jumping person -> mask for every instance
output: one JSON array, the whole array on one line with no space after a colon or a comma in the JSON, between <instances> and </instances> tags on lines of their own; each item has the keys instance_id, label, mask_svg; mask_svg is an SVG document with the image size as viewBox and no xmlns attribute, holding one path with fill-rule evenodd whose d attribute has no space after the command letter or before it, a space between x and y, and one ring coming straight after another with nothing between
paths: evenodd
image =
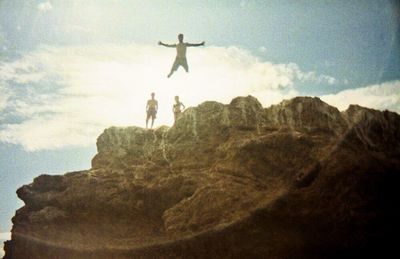
<instances>
[{"instance_id":1,"label":"jumping person","mask_svg":"<svg viewBox=\"0 0 400 259\"><path fill-rule=\"evenodd\" d=\"M196 44L188 43L183 42L184 35L179 33L178 37L179 43L177 44L165 44L160 41L159 40L159 45L161 45L167 47L176 48L177 54L174 62L170 72L167 77L169 78L178 68L180 66L182 66L185 70L188 73L189 69L187 62L186 55L186 51L187 47L191 47L204 46L205 42L204 41L200 43Z\"/></svg>"},{"instance_id":2,"label":"jumping person","mask_svg":"<svg viewBox=\"0 0 400 259\"><path fill-rule=\"evenodd\" d=\"M147 114L146 123L146 130L148 127L148 121L150 118L151 116L152 120L151 123L151 127L152 129L154 122L155 117L156 119L156 115L158 108L158 104L157 100L154 99L155 95L155 93L151 93L151 100L150 98L147 102L146 109Z\"/></svg>"},{"instance_id":3,"label":"jumping person","mask_svg":"<svg viewBox=\"0 0 400 259\"><path fill-rule=\"evenodd\" d=\"M179 96L175 96L175 104L173 106L174 119L175 123L178 117L181 113L182 112L181 108L184 109L185 109L185 107L183 103L179 101Z\"/></svg>"}]
</instances>

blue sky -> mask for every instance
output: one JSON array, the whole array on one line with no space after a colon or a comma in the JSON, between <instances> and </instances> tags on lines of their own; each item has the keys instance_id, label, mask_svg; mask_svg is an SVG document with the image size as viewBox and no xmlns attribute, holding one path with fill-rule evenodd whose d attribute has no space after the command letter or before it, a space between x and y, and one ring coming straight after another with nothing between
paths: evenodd
<instances>
[{"instance_id":1,"label":"blue sky","mask_svg":"<svg viewBox=\"0 0 400 259\"><path fill-rule=\"evenodd\" d=\"M160 111L156 126L172 123L171 107L174 95L179 95L186 106L196 105L206 100L226 102L238 95L253 94L266 106L297 95L318 96L343 111L351 102L377 109L387 109L400 112L399 7L395 1L270 1L244 0L240 1L92 0L81 1L31 0L0 0L0 195L0 232L9 232L11 225L10 218L21 204L15 196L15 188L32 181L33 177L43 173L56 173L89 168L91 159L95 153L95 140L105 127L113 126L143 125L144 106L150 92L155 91L160 104ZM206 47L188 49L188 59L191 71L188 75L181 69L170 79L165 79L175 56L174 50L157 46L158 41L175 42L177 33L185 33L185 41L194 42L206 41Z\"/></svg>"}]
</instances>

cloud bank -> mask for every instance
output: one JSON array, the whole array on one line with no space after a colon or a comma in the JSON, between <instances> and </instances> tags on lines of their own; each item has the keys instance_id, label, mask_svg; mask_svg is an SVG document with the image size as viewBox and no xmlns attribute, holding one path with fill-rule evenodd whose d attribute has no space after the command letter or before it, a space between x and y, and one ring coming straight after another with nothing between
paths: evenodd
<instances>
[{"instance_id":1,"label":"cloud bank","mask_svg":"<svg viewBox=\"0 0 400 259\"><path fill-rule=\"evenodd\" d=\"M42 12L46 12L51 10L53 8L50 2L48 0L47 2L43 2L38 4L37 7L38 10Z\"/></svg>"},{"instance_id":2,"label":"cloud bank","mask_svg":"<svg viewBox=\"0 0 400 259\"><path fill-rule=\"evenodd\" d=\"M206 100L215 100L227 103L235 96L252 94L258 95L264 103L276 103L284 97L295 96L294 81L299 80L315 80L301 71L296 64L276 64L262 62L245 50L234 47L225 48L219 47L210 47L199 49L191 48L188 54L191 73L187 74L181 69L169 79L165 78L175 57L175 50L156 46L136 45L115 46L111 45L68 47L45 47L24 55L21 59L0 65L0 80L13 94L1 99L1 107L7 110L17 123L1 123L0 128L0 141L21 145L27 150L51 149L77 145L91 145L104 128L111 126L144 125L145 105L151 92L155 92L160 105L156 125L166 124L171 126L173 118L171 110L174 96L179 95L186 106L196 105Z\"/></svg>"},{"instance_id":3,"label":"cloud bank","mask_svg":"<svg viewBox=\"0 0 400 259\"><path fill-rule=\"evenodd\" d=\"M74 47L54 47L46 46L25 55L21 58L12 62L0 63L0 91L8 94L0 97L0 110L6 111L0 119L0 141L20 145L30 151L62 148L68 146L82 146L93 145L97 136L108 126L127 126L132 125L145 126L145 106L151 92L155 92L160 106L155 126L164 124L171 125L173 121L172 106L175 95L179 95L181 100L187 106L195 106L206 100L212 100L227 103L236 96L253 95L259 99L265 107L300 94L295 87L296 83L312 83L328 85L336 82L335 78L325 75L319 75L312 71L302 71L295 63L281 64L264 62L244 49L233 47L220 47L192 48L188 50L189 75L181 68L170 79L166 78L175 56L175 50L156 46L129 44L131 45L93 45ZM341 105L339 96L345 92L323 97L329 102Z\"/></svg>"},{"instance_id":4,"label":"cloud bank","mask_svg":"<svg viewBox=\"0 0 400 259\"><path fill-rule=\"evenodd\" d=\"M0 94L1 92L0 99L0 117L1 119L1 114L2 110L4 110L6 106L10 95L7 88L4 86L0 85Z\"/></svg>"},{"instance_id":5,"label":"cloud bank","mask_svg":"<svg viewBox=\"0 0 400 259\"><path fill-rule=\"evenodd\" d=\"M9 232L1 232L0 235L0 240L7 240L11 239L11 233Z\"/></svg>"},{"instance_id":6,"label":"cloud bank","mask_svg":"<svg viewBox=\"0 0 400 259\"><path fill-rule=\"evenodd\" d=\"M337 107L338 109L343 110L347 109L350 104L357 104L361 106L382 110L386 109L400 113L400 81L396 80L398 81L387 82L380 84L372 85L364 87L353 89L348 89L335 94L321 96L321 99L329 104Z\"/></svg>"}]
</instances>

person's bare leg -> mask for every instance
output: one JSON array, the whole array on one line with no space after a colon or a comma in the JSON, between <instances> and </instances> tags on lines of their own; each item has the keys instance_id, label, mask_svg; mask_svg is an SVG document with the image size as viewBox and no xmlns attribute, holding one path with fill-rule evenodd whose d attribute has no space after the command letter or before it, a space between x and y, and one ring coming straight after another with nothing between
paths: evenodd
<instances>
[{"instance_id":1,"label":"person's bare leg","mask_svg":"<svg viewBox=\"0 0 400 259\"><path fill-rule=\"evenodd\" d=\"M147 117L146 122L146 129L148 129L148 121L149 119Z\"/></svg>"},{"instance_id":2,"label":"person's bare leg","mask_svg":"<svg viewBox=\"0 0 400 259\"><path fill-rule=\"evenodd\" d=\"M187 62L186 60L186 62L182 64L182 66L188 74L189 71L189 68Z\"/></svg>"},{"instance_id":3,"label":"person's bare leg","mask_svg":"<svg viewBox=\"0 0 400 259\"><path fill-rule=\"evenodd\" d=\"M178 66L175 62L172 67L170 72L167 77L170 78L171 75L176 71L177 71L177 70L179 66L179 64Z\"/></svg>"},{"instance_id":4,"label":"person's bare leg","mask_svg":"<svg viewBox=\"0 0 400 259\"><path fill-rule=\"evenodd\" d=\"M151 126L151 130L153 128L154 120L154 116L152 119Z\"/></svg>"},{"instance_id":5,"label":"person's bare leg","mask_svg":"<svg viewBox=\"0 0 400 259\"><path fill-rule=\"evenodd\" d=\"M174 72L174 70L172 68L170 72L167 76L169 79Z\"/></svg>"},{"instance_id":6,"label":"person's bare leg","mask_svg":"<svg viewBox=\"0 0 400 259\"><path fill-rule=\"evenodd\" d=\"M171 68L170 72L167 77L169 78L176 70L177 72L177 70L179 66L178 60L176 59L173 64Z\"/></svg>"}]
</instances>

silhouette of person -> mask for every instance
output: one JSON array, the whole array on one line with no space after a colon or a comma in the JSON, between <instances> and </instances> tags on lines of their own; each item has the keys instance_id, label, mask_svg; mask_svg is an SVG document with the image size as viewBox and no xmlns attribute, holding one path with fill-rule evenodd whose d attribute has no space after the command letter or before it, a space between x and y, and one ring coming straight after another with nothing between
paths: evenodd
<instances>
[{"instance_id":1,"label":"silhouette of person","mask_svg":"<svg viewBox=\"0 0 400 259\"><path fill-rule=\"evenodd\" d=\"M185 109L185 107L183 103L179 101L179 96L175 96L175 104L173 105L174 121L176 122L177 119L180 115L182 111L181 108L184 109Z\"/></svg>"},{"instance_id":2,"label":"silhouette of person","mask_svg":"<svg viewBox=\"0 0 400 259\"><path fill-rule=\"evenodd\" d=\"M176 48L177 54L175 60L173 64L170 72L167 77L169 78L181 65L185 70L187 72L189 72L189 68L187 62L186 55L186 51L187 47L191 47L204 46L205 42L204 41L200 43L196 44L189 43L183 42L184 35L179 33L178 37L179 43L177 44L164 44L160 40L158 44L167 47Z\"/></svg>"},{"instance_id":3,"label":"silhouette of person","mask_svg":"<svg viewBox=\"0 0 400 259\"><path fill-rule=\"evenodd\" d=\"M148 127L148 122L150 118L152 119L151 124L151 128L153 127L154 121L154 120L156 117L157 112L158 108L158 101L154 99L155 95L155 93L151 93L151 100L150 98L147 102L146 109L147 114L146 123L146 130Z\"/></svg>"}]
</instances>

